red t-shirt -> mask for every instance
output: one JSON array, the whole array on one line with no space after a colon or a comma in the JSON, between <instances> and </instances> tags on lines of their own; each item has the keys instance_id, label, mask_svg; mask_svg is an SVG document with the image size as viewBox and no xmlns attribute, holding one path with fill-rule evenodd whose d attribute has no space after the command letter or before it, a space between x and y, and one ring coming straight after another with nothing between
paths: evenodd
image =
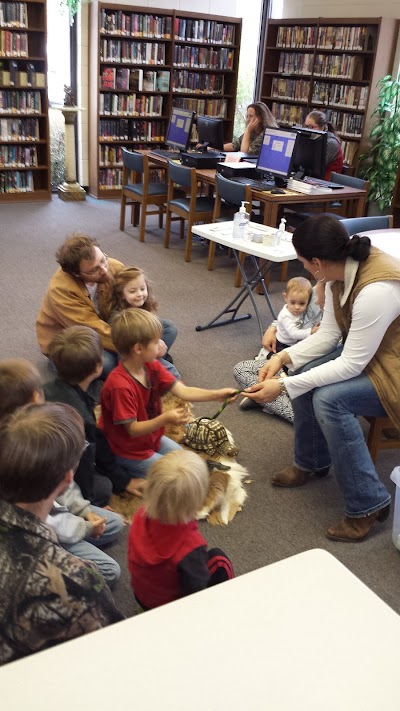
<instances>
[{"instance_id":1,"label":"red t-shirt","mask_svg":"<svg viewBox=\"0 0 400 711\"><path fill-rule=\"evenodd\" d=\"M139 437L131 437L125 428L124 423L139 422L153 419L161 414L161 396L172 387L176 380L158 360L145 364L149 386L144 386L133 377L121 363L108 375L101 392L101 417L98 425L103 431L114 454L129 459L146 460L158 451L160 440L164 432L164 428L160 428L153 432Z\"/></svg>"}]
</instances>

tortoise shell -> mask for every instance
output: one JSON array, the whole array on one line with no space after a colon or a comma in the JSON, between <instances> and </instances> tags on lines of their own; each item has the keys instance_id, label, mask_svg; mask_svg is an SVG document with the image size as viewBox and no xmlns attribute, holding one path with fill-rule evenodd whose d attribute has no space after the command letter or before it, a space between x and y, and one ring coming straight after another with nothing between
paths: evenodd
<instances>
[{"instance_id":1,"label":"tortoise shell","mask_svg":"<svg viewBox=\"0 0 400 711\"><path fill-rule=\"evenodd\" d=\"M208 456L213 456L217 454L231 457L235 457L238 453L238 448L230 440L226 429L220 421L204 417L200 417L187 424L185 434L182 443L191 448L197 451L205 452Z\"/></svg>"}]
</instances>

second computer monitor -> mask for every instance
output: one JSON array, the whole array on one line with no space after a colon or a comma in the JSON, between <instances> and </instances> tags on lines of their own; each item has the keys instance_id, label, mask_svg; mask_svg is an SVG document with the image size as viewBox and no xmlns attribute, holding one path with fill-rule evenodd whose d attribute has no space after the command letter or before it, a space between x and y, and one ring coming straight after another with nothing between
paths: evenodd
<instances>
[{"instance_id":1,"label":"second computer monitor","mask_svg":"<svg viewBox=\"0 0 400 711\"><path fill-rule=\"evenodd\" d=\"M302 178L306 176L317 178L324 178L326 162L327 142L327 132L301 127L292 127L298 134L296 145L293 158L293 169L297 178Z\"/></svg>"},{"instance_id":2,"label":"second computer monitor","mask_svg":"<svg viewBox=\"0 0 400 711\"><path fill-rule=\"evenodd\" d=\"M197 115L197 122L198 142L202 145L203 150L207 150L208 146L209 146L216 150L223 150L224 146L224 123L222 118L212 117L201 115Z\"/></svg>"},{"instance_id":3,"label":"second computer monitor","mask_svg":"<svg viewBox=\"0 0 400 711\"><path fill-rule=\"evenodd\" d=\"M170 147L184 151L186 151L189 144L194 116L194 112L181 108L173 107L168 128L167 136L165 143Z\"/></svg>"},{"instance_id":4,"label":"second computer monitor","mask_svg":"<svg viewBox=\"0 0 400 711\"><path fill-rule=\"evenodd\" d=\"M277 129L273 128L266 128L264 134L262 146L256 167L258 171L272 174L277 184L287 179L291 172L293 155L297 139L297 133L291 130L281 128Z\"/></svg>"}]
</instances>

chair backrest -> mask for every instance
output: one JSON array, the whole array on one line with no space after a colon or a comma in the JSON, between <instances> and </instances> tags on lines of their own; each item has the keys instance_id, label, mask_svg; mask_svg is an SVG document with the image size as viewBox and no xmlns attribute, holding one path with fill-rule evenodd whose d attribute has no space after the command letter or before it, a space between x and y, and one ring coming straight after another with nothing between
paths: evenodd
<instances>
[{"instance_id":1,"label":"chair backrest","mask_svg":"<svg viewBox=\"0 0 400 711\"><path fill-rule=\"evenodd\" d=\"M180 186L187 188L191 188L193 180L193 174L196 180L196 169L194 168L187 167L172 161L168 161L168 173L170 181Z\"/></svg>"},{"instance_id":2,"label":"chair backrest","mask_svg":"<svg viewBox=\"0 0 400 711\"><path fill-rule=\"evenodd\" d=\"M216 184L218 197L231 204L240 207L242 201L247 201L249 190L246 190L249 186L230 180L219 174L216 175L217 179Z\"/></svg>"},{"instance_id":3,"label":"chair backrest","mask_svg":"<svg viewBox=\"0 0 400 711\"><path fill-rule=\"evenodd\" d=\"M341 219L341 221L350 236L356 234L371 230L386 229L390 229L393 225L393 215L384 215L382 216L377 216Z\"/></svg>"},{"instance_id":4,"label":"chair backrest","mask_svg":"<svg viewBox=\"0 0 400 711\"><path fill-rule=\"evenodd\" d=\"M342 173L337 173L333 172L330 179L332 183L336 183L344 186L361 190L369 190L369 181L366 181L360 178ZM340 194L336 196L340 199Z\"/></svg>"},{"instance_id":5,"label":"chair backrest","mask_svg":"<svg viewBox=\"0 0 400 711\"><path fill-rule=\"evenodd\" d=\"M144 158L142 154L135 152L129 151L125 148L122 148L122 154L123 164L128 171L132 171L140 173L144 172L143 158Z\"/></svg>"}]
</instances>

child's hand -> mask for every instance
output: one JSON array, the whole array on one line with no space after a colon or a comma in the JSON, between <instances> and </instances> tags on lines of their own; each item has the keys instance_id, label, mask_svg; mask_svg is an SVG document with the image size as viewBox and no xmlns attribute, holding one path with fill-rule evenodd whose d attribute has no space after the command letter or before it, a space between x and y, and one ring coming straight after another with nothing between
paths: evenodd
<instances>
[{"instance_id":1,"label":"child's hand","mask_svg":"<svg viewBox=\"0 0 400 711\"><path fill-rule=\"evenodd\" d=\"M166 344L161 338L158 343L158 350L157 357L159 358L163 357L166 353L168 349Z\"/></svg>"},{"instance_id":2,"label":"child's hand","mask_svg":"<svg viewBox=\"0 0 400 711\"><path fill-rule=\"evenodd\" d=\"M311 335L317 332L320 326L320 324L319 323L315 325L311 330Z\"/></svg>"},{"instance_id":3,"label":"child's hand","mask_svg":"<svg viewBox=\"0 0 400 711\"><path fill-rule=\"evenodd\" d=\"M96 518L94 519L87 519L93 522L93 527L92 531L90 535L94 538L98 538L105 532L106 528L106 523L107 519L105 518L101 518L95 514L91 514ZM90 515L89 513L88 516Z\"/></svg>"},{"instance_id":4,"label":"child's hand","mask_svg":"<svg viewBox=\"0 0 400 711\"><path fill-rule=\"evenodd\" d=\"M228 399L229 399L231 403L235 402L239 393L240 392L236 389L229 388L225 388L218 391L218 396L214 399L219 402L224 402Z\"/></svg>"},{"instance_id":5,"label":"child's hand","mask_svg":"<svg viewBox=\"0 0 400 711\"><path fill-rule=\"evenodd\" d=\"M190 420L190 414L189 409L185 406L180 406L170 410L165 413L166 417L166 422L173 424L187 424Z\"/></svg>"}]
</instances>

